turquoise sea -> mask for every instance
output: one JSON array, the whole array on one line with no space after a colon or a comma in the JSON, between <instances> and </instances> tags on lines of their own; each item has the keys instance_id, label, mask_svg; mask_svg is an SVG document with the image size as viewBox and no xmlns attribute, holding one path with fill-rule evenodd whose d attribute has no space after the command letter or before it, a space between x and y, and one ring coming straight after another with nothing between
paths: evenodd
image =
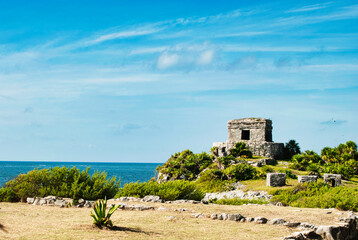
<instances>
[{"instance_id":1,"label":"turquoise sea","mask_svg":"<svg viewBox=\"0 0 358 240\"><path fill-rule=\"evenodd\" d=\"M85 162L41 162L19 161L0 161L0 187L8 181L14 178L19 174L26 173L31 170L39 168L41 169L48 168L52 168L58 166L62 167L65 166L70 168L75 167L81 170L85 170L89 166L91 175L95 171L103 171L107 172L109 178L110 177L114 176L121 179L121 186L126 183L139 181L140 182L147 181L156 176L155 168L161 163L119 163Z\"/></svg>"}]
</instances>

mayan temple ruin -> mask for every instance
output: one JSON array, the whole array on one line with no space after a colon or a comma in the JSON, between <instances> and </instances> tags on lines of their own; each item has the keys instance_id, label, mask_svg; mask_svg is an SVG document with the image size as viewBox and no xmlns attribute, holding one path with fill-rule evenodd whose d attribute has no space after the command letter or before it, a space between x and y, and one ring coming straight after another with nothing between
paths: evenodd
<instances>
[{"instance_id":1,"label":"mayan temple ruin","mask_svg":"<svg viewBox=\"0 0 358 240\"><path fill-rule=\"evenodd\" d=\"M261 156L269 158L278 159L282 159L283 155L284 143L276 143L272 141L272 122L270 119L258 118L245 118L241 119L236 119L228 121L228 140L225 142L214 142L212 146L218 148L218 157L229 155L230 149L234 147L235 143L239 142L243 142L247 145L254 155Z\"/></svg>"}]
</instances>

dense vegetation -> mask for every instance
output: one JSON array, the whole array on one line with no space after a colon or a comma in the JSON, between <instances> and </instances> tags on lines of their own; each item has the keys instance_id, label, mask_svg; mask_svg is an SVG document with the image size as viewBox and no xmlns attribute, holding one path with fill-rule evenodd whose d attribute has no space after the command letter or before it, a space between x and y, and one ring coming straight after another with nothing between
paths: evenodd
<instances>
[{"instance_id":1,"label":"dense vegetation","mask_svg":"<svg viewBox=\"0 0 358 240\"><path fill-rule=\"evenodd\" d=\"M274 194L273 201L279 201L285 205L289 205L295 207L322 208L337 208L343 210L349 210L358 211L358 187L352 188L342 186L333 188L323 183L306 183L304 184L300 184L295 187L287 189L280 189L271 191L270 194Z\"/></svg>"},{"instance_id":2,"label":"dense vegetation","mask_svg":"<svg viewBox=\"0 0 358 240\"><path fill-rule=\"evenodd\" d=\"M358 174L358 162L357 145L353 141L349 141L344 144L340 144L340 145L334 148L327 147L323 148L320 155L319 155L313 151L306 151L303 153L294 155L292 158L292 162L290 166L293 169L308 171L312 174L320 175L322 173L330 173L341 174L344 179L349 179L353 176Z\"/></svg>"},{"instance_id":3,"label":"dense vegetation","mask_svg":"<svg viewBox=\"0 0 358 240\"><path fill-rule=\"evenodd\" d=\"M230 154L226 156L220 157L217 156L217 149L213 148L211 149L212 155L204 152L200 154L195 154L189 150L177 153L170 157L164 165L158 167L160 181L165 175L168 180L176 180L180 179L191 180L196 180L208 191L212 185L215 189L222 189L223 185L219 183L222 181L226 181L233 182L261 177L262 173L245 161L253 156L250 150L246 147L245 143L238 142L233 149L230 150Z\"/></svg>"},{"instance_id":4,"label":"dense vegetation","mask_svg":"<svg viewBox=\"0 0 358 240\"><path fill-rule=\"evenodd\" d=\"M4 187L0 189L0 201L23 201L28 197L42 197L50 195L73 198L75 201L81 198L91 200L102 199L106 197L111 199L119 191L120 181L116 181L116 178L107 179L107 174L104 172L96 172L92 175L89 174L89 167L85 170L81 171L75 167L71 168L65 167L56 167L51 169L36 169L31 171L26 174L21 174L14 179L6 183Z\"/></svg>"}]
</instances>

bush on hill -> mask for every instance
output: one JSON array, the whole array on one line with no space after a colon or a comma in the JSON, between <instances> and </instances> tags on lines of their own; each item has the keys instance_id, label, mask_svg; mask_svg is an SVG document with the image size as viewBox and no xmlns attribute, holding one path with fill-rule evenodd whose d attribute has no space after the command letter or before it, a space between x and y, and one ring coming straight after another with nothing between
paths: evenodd
<instances>
[{"instance_id":1,"label":"bush on hill","mask_svg":"<svg viewBox=\"0 0 358 240\"><path fill-rule=\"evenodd\" d=\"M179 179L192 180L196 179L200 172L206 168L213 163L213 157L207 153L204 152L199 154L195 154L189 150L184 150L186 151L176 153L170 157L166 163L156 169L160 173L167 174L172 180Z\"/></svg>"},{"instance_id":2,"label":"bush on hill","mask_svg":"<svg viewBox=\"0 0 358 240\"><path fill-rule=\"evenodd\" d=\"M28 197L42 197L50 195L73 198L76 202L80 197L89 200L94 200L114 197L118 190L121 182L115 178L107 179L107 174L104 172L95 172L92 176L88 173L89 169L81 171L75 167L71 168L65 167L56 167L51 169L37 169L30 171L26 174L20 174L14 179L6 183L4 187L0 189L0 201L23 201Z\"/></svg>"}]
</instances>

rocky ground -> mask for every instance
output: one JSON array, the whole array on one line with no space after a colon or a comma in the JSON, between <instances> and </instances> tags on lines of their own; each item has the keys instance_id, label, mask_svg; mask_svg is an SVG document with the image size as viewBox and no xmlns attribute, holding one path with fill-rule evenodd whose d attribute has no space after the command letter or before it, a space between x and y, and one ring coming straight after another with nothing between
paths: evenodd
<instances>
[{"instance_id":1,"label":"rocky ground","mask_svg":"<svg viewBox=\"0 0 358 240\"><path fill-rule=\"evenodd\" d=\"M303 209L288 207L253 205L229 206L210 204L204 204L199 202L182 200L170 202L162 202L158 197L148 196L142 199L132 198L111 199L108 204L120 204L120 209L112 216L115 227L111 230L105 229L101 230L93 227L91 217L89 216L93 202L81 200L78 206L68 204L62 205L58 203L71 203L70 199L55 199L51 196L46 199L29 199L29 203L0 203L0 224L4 225L0 233L0 239L139 239L270 239L321 239L336 239L337 232L345 236L354 235L356 221L354 213L341 211L334 209Z\"/></svg>"}]
</instances>

